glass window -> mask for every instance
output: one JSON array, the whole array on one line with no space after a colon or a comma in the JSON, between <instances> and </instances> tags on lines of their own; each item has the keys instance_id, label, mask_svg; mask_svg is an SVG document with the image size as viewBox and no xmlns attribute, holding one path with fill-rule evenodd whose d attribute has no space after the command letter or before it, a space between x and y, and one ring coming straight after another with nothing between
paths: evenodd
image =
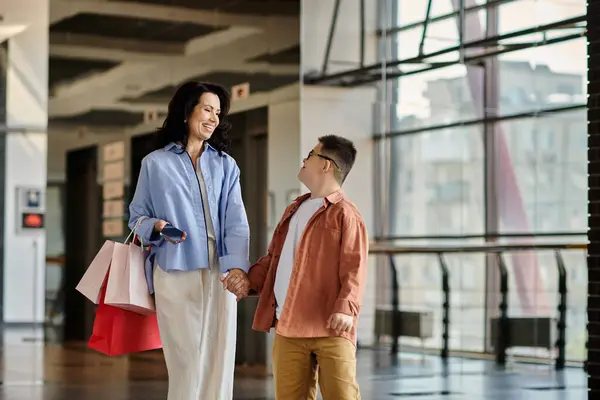
<instances>
[{"instance_id":1,"label":"glass window","mask_svg":"<svg viewBox=\"0 0 600 400\"><path fill-rule=\"evenodd\" d=\"M559 1L551 0L518 0L506 2L498 6L499 22L499 26L498 30L500 34L504 34L518 31L552 23L558 21L586 15L586 0L563 0ZM523 42L523 37L510 39L516 42ZM538 38L543 36L539 33Z\"/></svg>"},{"instance_id":2,"label":"glass window","mask_svg":"<svg viewBox=\"0 0 600 400\"><path fill-rule=\"evenodd\" d=\"M497 5L498 32L486 31L488 14L482 5L486 0L469 1L461 34L456 2L449 0L398 0L398 27L393 35L402 74L395 82L395 104L385 104L396 119L391 121L389 194L390 214L390 235L413 237L398 242L416 245L470 244L484 240L441 240L433 236L482 235L487 222L496 223L501 233L530 232L585 232L587 225L587 118L587 49L584 34L586 4L584 0L515 0ZM492 350L483 343L489 318L498 314L497 295L485 293L486 281L497 289L496 270L487 270L484 255L448 257L452 287L451 348ZM556 318L557 278L555 252L530 252L505 254L511 289L509 315L540 315ZM585 299L586 288L585 257L582 251L563 251L570 284L578 292L569 298L567 345L568 358L579 361L585 357ZM400 258L414 269L408 289L403 288L401 305L433 311L437 322L441 319L441 297L439 267L436 257L407 255ZM467 47L461 55L455 46L483 39L487 33L496 36L510 33L511 37ZM584 235L538 239L555 242L580 242L585 240ZM484 165L494 163L495 175L484 181ZM427 346L440 346L440 324ZM518 349L523 354L549 356L543 351ZM493 140L495 146L484 149L484 133ZM428 4L432 21L424 28ZM484 200L486 191L493 195L487 208ZM500 243L515 242L516 238L501 238ZM556 28L543 30L545 25L555 23ZM491 118L484 122L484 109ZM460 55L468 59L461 63Z\"/></svg>"},{"instance_id":3,"label":"glass window","mask_svg":"<svg viewBox=\"0 0 600 400\"><path fill-rule=\"evenodd\" d=\"M571 230L585 232L588 222L580 217L574 217L574 209L586 210L587 183L587 160L582 143L587 140L586 110L552 113L539 118L527 118L503 121L498 124L495 132L498 146L498 167L499 219L504 232L556 232ZM583 225L573 227L575 220ZM518 217L524 215L525 219Z\"/></svg>"},{"instance_id":4,"label":"glass window","mask_svg":"<svg viewBox=\"0 0 600 400\"><path fill-rule=\"evenodd\" d=\"M483 69L479 67L467 67L462 64L403 77L398 82L398 103L395 109L398 119L396 131L408 131L446 125L463 121L469 121L480 119L483 115Z\"/></svg>"},{"instance_id":5,"label":"glass window","mask_svg":"<svg viewBox=\"0 0 600 400\"><path fill-rule=\"evenodd\" d=\"M398 41L404 44L400 48L401 58L416 57L419 53L419 45L423 37L424 23L426 18L428 4L430 8L429 16L431 20L426 28L423 44L422 54L428 54L459 45L459 35L456 14L452 15L456 10L451 0L397 0L399 4L398 11L398 26L402 27L398 36ZM465 14L466 24L478 20L483 22L482 30L474 35L470 35L471 40L482 39L485 30L486 14L485 8L471 8ZM457 59L459 55L457 51L451 51L435 61ZM475 5L482 5L487 0L475 0Z\"/></svg>"},{"instance_id":6,"label":"glass window","mask_svg":"<svg viewBox=\"0 0 600 400\"><path fill-rule=\"evenodd\" d=\"M391 171L390 200L399 214L391 223L392 235L429 235L452 234L470 234L483 232L484 222L483 191L483 155L481 126L470 126L410 135L397 136L391 140L392 156L395 164ZM411 214L410 225L404 225L401 216L404 212Z\"/></svg>"},{"instance_id":7,"label":"glass window","mask_svg":"<svg viewBox=\"0 0 600 400\"><path fill-rule=\"evenodd\" d=\"M498 115L507 115L586 104L587 82L586 40L582 38L556 44L537 47L503 54L498 57L499 68L498 85L499 96ZM518 1L509 4L518 4Z\"/></svg>"},{"instance_id":8,"label":"glass window","mask_svg":"<svg viewBox=\"0 0 600 400\"><path fill-rule=\"evenodd\" d=\"M445 261L449 272L451 292L450 305L450 350L484 351L485 339L485 260L483 254L453 254L445 257ZM433 314L433 336L424 340L424 345L430 347L440 347L442 342L443 296L441 289L441 271L438 257L429 255L408 255L397 257L397 264L403 268L413 270L410 275L411 279L401 280L400 298L401 310L411 310L429 313ZM419 339L403 337L399 339L401 344L421 347L422 344Z\"/></svg>"}]
</instances>

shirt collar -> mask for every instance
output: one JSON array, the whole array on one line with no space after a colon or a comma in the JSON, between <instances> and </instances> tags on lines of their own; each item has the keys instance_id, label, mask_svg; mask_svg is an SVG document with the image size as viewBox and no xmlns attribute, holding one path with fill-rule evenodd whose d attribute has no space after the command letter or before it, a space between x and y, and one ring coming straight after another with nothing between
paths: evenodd
<instances>
[{"instance_id":1,"label":"shirt collar","mask_svg":"<svg viewBox=\"0 0 600 400\"><path fill-rule=\"evenodd\" d=\"M345 198L345 194L343 190L341 188L336 191L326 196L326 200L333 204L335 204L339 202Z\"/></svg>"},{"instance_id":2,"label":"shirt collar","mask_svg":"<svg viewBox=\"0 0 600 400\"><path fill-rule=\"evenodd\" d=\"M172 142L168 144L164 147L165 152L166 151L170 151L174 149L176 149L180 151L183 150L182 146L174 142ZM207 142L205 142L205 148L209 150L217 152L216 151L216 149L211 145Z\"/></svg>"},{"instance_id":3,"label":"shirt collar","mask_svg":"<svg viewBox=\"0 0 600 400\"><path fill-rule=\"evenodd\" d=\"M332 193L325 197L325 198L329 203L334 204L338 203L339 202L345 198L345 194L343 190L341 188L336 191ZM304 201L309 198L310 198L311 194L310 193L306 193L306 194L299 196L296 200L297 203L300 203Z\"/></svg>"},{"instance_id":4,"label":"shirt collar","mask_svg":"<svg viewBox=\"0 0 600 400\"><path fill-rule=\"evenodd\" d=\"M164 148L165 151L169 151L173 149L174 148L181 150L181 146L173 142L167 144Z\"/></svg>"}]
</instances>

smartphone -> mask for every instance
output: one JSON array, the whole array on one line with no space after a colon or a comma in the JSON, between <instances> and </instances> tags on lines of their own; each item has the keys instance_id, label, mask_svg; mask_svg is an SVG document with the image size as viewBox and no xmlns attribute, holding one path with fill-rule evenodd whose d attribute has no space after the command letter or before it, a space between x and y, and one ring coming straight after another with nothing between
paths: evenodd
<instances>
[{"instance_id":1,"label":"smartphone","mask_svg":"<svg viewBox=\"0 0 600 400\"><path fill-rule=\"evenodd\" d=\"M180 230L169 224L164 226L162 230L160 231L160 235L166 240L171 243L176 244L180 242L182 237L184 233Z\"/></svg>"}]
</instances>

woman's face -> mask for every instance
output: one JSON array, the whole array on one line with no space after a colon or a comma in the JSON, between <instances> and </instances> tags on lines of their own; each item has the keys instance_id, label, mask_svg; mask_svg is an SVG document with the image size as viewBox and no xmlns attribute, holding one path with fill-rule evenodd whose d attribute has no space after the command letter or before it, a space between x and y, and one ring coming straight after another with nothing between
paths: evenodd
<instances>
[{"instance_id":1,"label":"woman's face","mask_svg":"<svg viewBox=\"0 0 600 400\"><path fill-rule=\"evenodd\" d=\"M188 134L192 137L202 140L208 140L212 135L214 131L219 124L220 102L218 96L212 93L204 93L200 98L198 103L189 116L187 121L188 129Z\"/></svg>"}]
</instances>

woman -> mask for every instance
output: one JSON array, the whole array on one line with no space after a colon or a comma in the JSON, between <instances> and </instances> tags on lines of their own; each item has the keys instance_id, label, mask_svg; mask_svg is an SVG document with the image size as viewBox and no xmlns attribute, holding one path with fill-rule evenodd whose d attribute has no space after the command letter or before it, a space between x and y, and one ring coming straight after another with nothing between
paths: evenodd
<instances>
[{"instance_id":1,"label":"woman","mask_svg":"<svg viewBox=\"0 0 600 400\"><path fill-rule=\"evenodd\" d=\"M237 303L234 295L223 289L221 279L226 273L243 285L243 278L248 269L249 227L241 195L238 166L229 154L228 125L224 120L230 105L229 94L221 86L208 83L188 82L179 88L169 104L167 117L158 132L159 148L143 158L135 194L130 205L130 229L143 216L137 231L144 242L152 244L152 250L146 262L146 274L150 290L155 295L156 309L169 379L168 400L192 400L201 399L232 400L236 336ZM160 231L168 224L184 232L180 239L174 242L165 240Z\"/></svg>"}]
</instances>

